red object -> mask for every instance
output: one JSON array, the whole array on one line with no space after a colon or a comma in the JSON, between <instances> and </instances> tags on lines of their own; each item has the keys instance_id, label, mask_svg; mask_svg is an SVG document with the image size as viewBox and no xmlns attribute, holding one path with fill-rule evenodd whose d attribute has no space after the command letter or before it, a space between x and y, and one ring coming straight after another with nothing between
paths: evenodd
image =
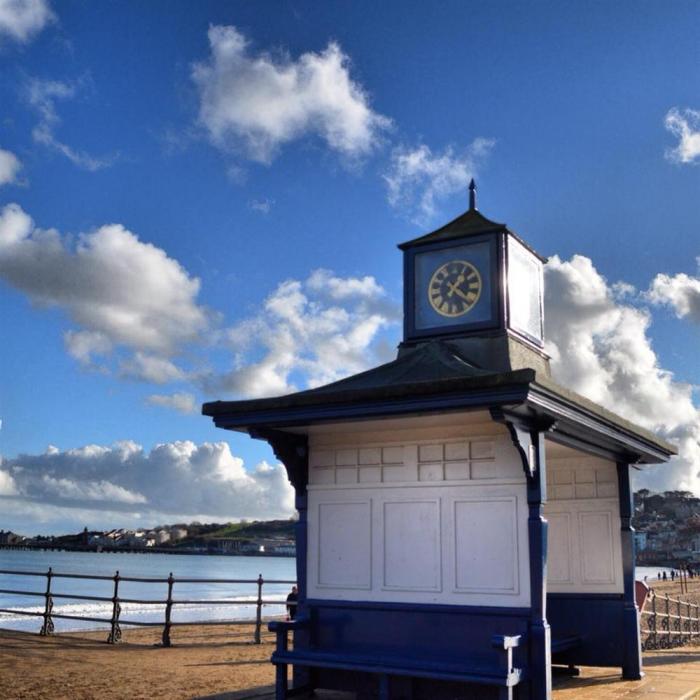
<instances>
[{"instance_id":1,"label":"red object","mask_svg":"<svg viewBox=\"0 0 700 700\"><path fill-rule=\"evenodd\" d=\"M640 611L643 609L645 601L648 595L649 591L649 586L641 581L637 580L635 583L635 598L637 606Z\"/></svg>"}]
</instances>

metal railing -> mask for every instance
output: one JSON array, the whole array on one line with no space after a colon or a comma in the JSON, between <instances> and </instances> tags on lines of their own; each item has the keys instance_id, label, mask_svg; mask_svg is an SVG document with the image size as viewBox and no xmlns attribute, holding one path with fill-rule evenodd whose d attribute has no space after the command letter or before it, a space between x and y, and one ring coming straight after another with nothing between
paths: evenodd
<instances>
[{"instance_id":1,"label":"metal railing","mask_svg":"<svg viewBox=\"0 0 700 700\"><path fill-rule=\"evenodd\" d=\"M42 617L43 621L39 634L45 636L54 633L54 619L61 619L91 622L109 625L110 629L107 642L113 644L120 641L122 634L121 626L152 627L162 627L162 646L171 647L170 629L177 626L210 625L254 625L253 643L260 644L263 621L262 606L280 606L297 605L283 600L267 600L263 598L263 585L281 584L294 585L294 580L265 580L261 575L254 579L175 578L171 572L167 578L121 576L117 570L113 576L54 572L50 567L47 572L38 572L11 570L0 570L0 575L8 575L46 578L45 591L16 590L0 588L0 594L44 598L44 612L0 608L0 613ZM172 621L173 608L179 605L195 605L199 604L216 605L256 605L255 620L224 620ZM174 599L173 590L176 583L185 584L248 584L257 586L256 600L196 599ZM82 579L113 582L112 596L100 596L75 593L57 593L52 590L52 581L59 578L70 579ZM53 611L55 599L85 600L111 603L111 618L59 613ZM163 600L120 597L119 590L122 582L167 584L167 598ZM122 619L122 603L165 605L163 621L143 621Z\"/></svg>"},{"instance_id":2,"label":"metal railing","mask_svg":"<svg viewBox=\"0 0 700 700\"><path fill-rule=\"evenodd\" d=\"M670 648L685 645L700 638L700 605L691 602L670 598L668 594L662 596L655 593L651 588L645 601L644 607L640 614L640 629L643 649L655 649Z\"/></svg>"}]
</instances>

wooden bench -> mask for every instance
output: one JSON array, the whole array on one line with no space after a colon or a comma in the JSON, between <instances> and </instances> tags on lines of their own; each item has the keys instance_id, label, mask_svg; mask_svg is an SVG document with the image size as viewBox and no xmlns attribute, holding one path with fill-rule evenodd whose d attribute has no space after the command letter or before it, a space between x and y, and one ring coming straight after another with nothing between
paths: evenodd
<instances>
[{"instance_id":1,"label":"wooden bench","mask_svg":"<svg viewBox=\"0 0 700 700\"><path fill-rule=\"evenodd\" d=\"M519 646L522 637L498 635L492 636L492 647L500 653L496 659L485 657L462 663L446 662L390 656L369 656L345 652L337 653L312 649L289 650L288 632L306 628L308 620L298 620L290 622L271 622L268 629L276 633L277 645L271 660L276 667L276 700L284 700L304 689L288 690L287 665L345 670L376 674L379 678L379 700L390 700L389 680L390 676L415 677L496 686L500 688L499 700L512 700L514 687L526 678L524 670L513 667L513 649Z\"/></svg>"},{"instance_id":2,"label":"wooden bench","mask_svg":"<svg viewBox=\"0 0 700 700\"><path fill-rule=\"evenodd\" d=\"M582 644L583 640L582 636L572 635L567 636L560 636L552 638L551 645L551 651L552 655L561 652L577 648ZM552 674L571 676L578 676L580 672L575 665L570 663L566 666L553 663L552 670Z\"/></svg>"}]
</instances>

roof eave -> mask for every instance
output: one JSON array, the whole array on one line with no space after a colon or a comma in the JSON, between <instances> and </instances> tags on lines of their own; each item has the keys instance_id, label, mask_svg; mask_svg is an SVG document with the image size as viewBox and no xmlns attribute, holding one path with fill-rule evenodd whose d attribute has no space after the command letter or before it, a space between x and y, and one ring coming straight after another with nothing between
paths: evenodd
<instances>
[{"instance_id":1,"label":"roof eave","mask_svg":"<svg viewBox=\"0 0 700 700\"><path fill-rule=\"evenodd\" d=\"M249 431L254 428L278 428L293 427L326 422L357 420L444 411L476 410L494 406L519 405L527 398L528 384L511 385L477 389L468 389L447 394L441 392L416 396L394 397L332 403L302 405L283 408L260 408L247 411L224 409L215 413L203 411L204 415L210 415L218 428ZM206 403L204 409L213 405Z\"/></svg>"},{"instance_id":2,"label":"roof eave","mask_svg":"<svg viewBox=\"0 0 700 700\"><path fill-rule=\"evenodd\" d=\"M536 383L531 386L526 404L536 412L554 419L555 425L548 435L552 440L624 462L638 464L654 464L666 462L678 452L676 447L640 429L634 430L613 420L612 414L608 417L590 410L585 406Z\"/></svg>"}]
</instances>

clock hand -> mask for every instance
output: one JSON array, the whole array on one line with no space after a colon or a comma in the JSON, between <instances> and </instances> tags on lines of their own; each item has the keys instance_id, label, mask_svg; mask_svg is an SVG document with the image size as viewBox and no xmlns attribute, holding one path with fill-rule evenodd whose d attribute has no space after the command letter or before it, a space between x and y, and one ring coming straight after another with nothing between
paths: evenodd
<instances>
[{"instance_id":1,"label":"clock hand","mask_svg":"<svg viewBox=\"0 0 700 700\"><path fill-rule=\"evenodd\" d=\"M452 290L455 293L467 302L471 304L471 300L468 297L460 288L456 287Z\"/></svg>"},{"instance_id":2,"label":"clock hand","mask_svg":"<svg viewBox=\"0 0 700 700\"><path fill-rule=\"evenodd\" d=\"M458 294L458 288L461 283L464 282L465 278L464 274L460 274L457 279L454 283L446 282L449 289L448 297L452 297L453 294L457 292Z\"/></svg>"}]
</instances>

